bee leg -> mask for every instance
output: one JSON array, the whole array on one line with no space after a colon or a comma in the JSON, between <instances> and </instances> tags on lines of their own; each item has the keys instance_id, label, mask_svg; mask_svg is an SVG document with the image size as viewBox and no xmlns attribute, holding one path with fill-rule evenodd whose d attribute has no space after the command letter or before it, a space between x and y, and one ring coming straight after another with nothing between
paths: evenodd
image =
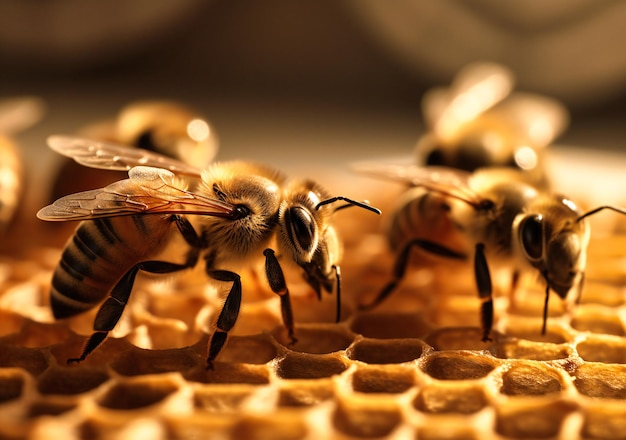
<instances>
[{"instance_id":1,"label":"bee leg","mask_svg":"<svg viewBox=\"0 0 626 440\"><path fill-rule=\"evenodd\" d=\"M432 254L447 258L466 260L467 256L432 241L420 239L412 239L403 248L396 259L393 270L393 280L388 283L373 301L369 304L359 305L360 310L368 310L375 307L387 298L395 289L400 282L404 278L410 259L410 252L414 246Z\"/></svg>"},{"instance_id":2,"label":"bee leg","mask_svg":"<svg viewBox=\"0 0 626 440\"><path fill-rule=\"evenodd\" d=\"M186 269L190 266L183 264L177 264L159 261L146 261L136 265L127 272L114 287L109 296L100 307L95 318L93 327L94 331L85 344L81 353L80 357L68 359L67 364L78 363L86 359L106 338L109 332L115 327L121 316L128 301L138 271L141 270L152 273L157 273L161 274L174 272Z\"/></svg>"},{"instance_id":3,"label":"bee leg","mask_svg":"<svg viewBox=\"0 0 626 440\"><path fill-rule=\"evenodd\" d=\"M186 242L190 245L190 249L187 255L186 262L185 264L189 267L195 266L198 260L201 248L203 247L201 239L198 235L188 219L179 215L176 215L172 217L181 234Z\"/></svg>"},{"instance_id":4,"label":"bee leg","mask_svg":"<svg viewBox=\"0 0 626 440\"><path fill-rule=\"evenodd\" d=\"M263 253L266 258L265 270L267 279L273 292L279 295L281 303L281 312L284 325L287 329L291 344L295 344L297 340L294 335L294 325L293 312L289 293L282 269L273 249L268 248Z\"/></svg>"},{"instance_id":5,"label":"bee leg","mask_svg":"<svg viewBox=\"0 0 626 440\"><path fill-rule=\"evenodd\" d=\"M339 323L341 319L341 271L339 265L334 265L331 267L335 270L336 280L336 318L334 322Z\"/></svg>"},{"instance_id":6,"label":"bee leg","mask_svg":"<svg viewBox=\"0 0 626 440\"><path fill-rule=\"evenodd\" d=\"M209 344L206 368L212 370L214 369L214 361L224 346L229 332L236 322L240 309L242 290L241 279L239 275L233 272L224 270L213 270L207 269L208 275L219 281L231 282L233 283L230 291L227 296L217 321L215 331L211 337Z\"/></svg>"},{"instance_id":7,"label":"bee leg","mask_svg":"<svg viewBox=\"0 0 626 440\"><path fill-rule=\"evenodd\" d=\"M491 341L490 334L493 323L493 310L492 287L491 279L488 265L484 253L484 244L478 243L475 250L474 267L475 276L479 297L482 301L481 310L481 321L483 329L483 333L482 342Z\"/></svg>"}]
</instances>

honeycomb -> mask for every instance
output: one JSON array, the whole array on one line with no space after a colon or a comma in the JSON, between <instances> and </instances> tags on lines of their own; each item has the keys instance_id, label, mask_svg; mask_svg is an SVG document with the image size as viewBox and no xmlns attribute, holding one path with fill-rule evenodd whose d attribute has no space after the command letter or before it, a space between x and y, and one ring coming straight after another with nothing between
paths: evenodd
<instances>
[{"instance_id":1,"label":"honeycomb","mask_svg":"<svg viewBox=\"0 0 626 440\"><path fill-rule=\"evenodd\" d=\"M227 286L207 281L200 266L184 278L139 277L122 319L105 343L81 364L68 366L65 360L78 354L96 314L92 311L63 322L54 322L49 308L48 295L51 274L59 258L60 248L36 246L0 261L0 439L194 439L345 439L368 438L405 439L516 439L520 438L597 439L626 438L626 262L623 252L626 236L618 226L613 233L593 234L588 257L587 281L579 305L569 308L555 296L551 297L547 333L541 334L544 291L534 279L524 279L514 299L500 289L495 298L495 329L492 342L481 342L478 307L472 275L455 266L412 271L395 294L373 311L357 311L357 304L372 296L387 282L393 262L375 216L360 215L357 228L353 216L343 213L337 224L345 239L342 321L334 323L334 297L327 295L319 303L296 273L288 273L292 293L298 342L291 346L281 323L279 301L254 273L243 274L244 302L240 317L212 372L205 369L207 340Z\"/></svg>"}]
</instances>

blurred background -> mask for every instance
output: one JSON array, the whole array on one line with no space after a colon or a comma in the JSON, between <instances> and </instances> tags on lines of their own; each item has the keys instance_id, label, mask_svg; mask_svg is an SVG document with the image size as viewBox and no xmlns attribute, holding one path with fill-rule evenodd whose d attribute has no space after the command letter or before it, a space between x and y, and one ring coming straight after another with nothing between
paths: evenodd
<instances>
[{"instance_id":1,"label":"blurred background","mask_svg":"<svg viewBox=\"0 0 626 440\"><path fill-rule=\"evenodd\" d=\"M460 67L477 60L497 61L511 68L518 77L517 89L545 94L563 101L572 113L569 129L556 143L591 153L600 160L619 166L626 133L626 55L624 51L626 2L603 0L517 0L502 2L495 0L396 0L390 3L373 0L177 0L90 0L1 0L0 5L0 96L37 95L44 99L48 108L41 123L18 135L31 185L45 185L46 172L60 159L44 145L46 136L56 133L72 133L93 122L114 116L126 103L140 99L175 99L193 107L210 119L220 139L219 160L238 158L263 160L287 169L343 168L347 162L385 156L410 155L423 128L420 97L432 86L448 84Z\"/></svg>"}]
</instances>

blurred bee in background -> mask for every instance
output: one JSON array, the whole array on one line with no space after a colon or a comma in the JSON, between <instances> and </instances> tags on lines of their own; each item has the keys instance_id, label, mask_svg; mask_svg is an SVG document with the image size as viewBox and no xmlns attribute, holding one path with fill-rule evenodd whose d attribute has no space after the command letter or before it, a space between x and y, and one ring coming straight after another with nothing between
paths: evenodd
<instances>
[{"instance_id":1,"label":"blurred bee in background","mask_svg":"<svg viewBox=\"0 0 626 440\"><path fill-rule=\"evenodd\" d=\"M0 232L6 230L14 216L22 197L23 185L23 171L22 162L15 143L10 136L26 129L33 125L41 119L44 111L43 101L34 97L19 97L0 100Z\"/></svg>"},{"instance_id":2,"label":"blurred bee in background","mask_svg":"<svg viewBox=\"0 0 626 440\"><path fill-rule=\"evenodd\" d=\"M206 367L211 368L238 316L242 292L241 276L233 268L252 268L255 260L265 256L265 274L271 290L280 296L282 316L291 341L295 342L293 316L288 288L279 259L300 268L305 279L320 299L322 289L331 293L335 287L337 302L336 320L340 320L341 280L339 262L341 254L340 240L331 222L334 211L350 206L356 206L380 214L375 207L343 197L333 197L312 180L288 180L279 172L263 165L240 162L214 163L203 171L193 166L150 151L83 139L54 136L49 139L50 148L86 166L111 170L129 170L129 178L98 189L69 195L40 210L39 219L54 221L83 220L66 246L53 276L51 288L51 306L55 318L70 317L92 308L104 300L95 318L94 329L80 356L67 362L80 362L102 343L121 317L139 271L151 273L171 273L194 267L200 258L205 259L206 273L215 280L232 283L209 344ZM172 237L176 229L189 247L184 263L175 263L155 259Z\"/></svg>"},{"instance_id":3,"label":"blurred bee in background","mask_svg":"<svg viewBox=\"0 0 626 440\"><path fill-rule=\"evenodd\" d=\"M543 157L544 149L566 129L569 117L566 108L556 100L535 94L512 91L514 87L514 75L508 68L497 64L484 62L469 64L459 72L449 88L435 88L425 94L422 104L427 133L419 139L416 148L418 165L445 166L470 171L489 166L503 166L522 170L530 183L544 187L547 183Z\"/></svg>"},{"instance_id":4,"label":"blurred bee in background","mask_svg":"<svg viewBox=\"0 0 626 440\"><path fill-rule=\"evenodd\" d=\"M115 119L94 124L81 130L81 136L92 139L135 147L158 153L201 168L208 166L218 151L218 139L214 130L206 119L182 104L173 101L157 100L131 102L121 110ZM79 166L73 161L67 160L60 169L55 180L50 198L51 201L69 193L102 186L124 178L126 176L121 172L117 175L112 171L100 172Z\"/></svg>"},{"instance_id":5,"label":"blurred bee in background","mask_svg":"<svg viewBox=\"0 0 626 440\"><path fill-rule=\"evenodd\" d=\"M625 214L624 210L608 206L602 206L583 214L571 199L530 185L522 171L506 168L483 168L473 173L442 167L418 167L371 164L358 167L360 172L396 180L412 186L401 199L392 219L389 231L389 243L397 256L393 272L393 279L383 288L372 302L360 307L369 309L379 304L395 290L408 269L412 251L416 250L421 258L419 264L425 264L429 261L472 261L478 294L481 301L481 323L483 331L483 341L489 341L493 320L492 284L490 266L509 268L512 276L511 289L513 294L521 272L535 271L546 284L542 331L545 335L549 295L551 289L562 299L578 300L583 285L590 230L585 218L606 208Z\"/></svg>"}]
</instances>

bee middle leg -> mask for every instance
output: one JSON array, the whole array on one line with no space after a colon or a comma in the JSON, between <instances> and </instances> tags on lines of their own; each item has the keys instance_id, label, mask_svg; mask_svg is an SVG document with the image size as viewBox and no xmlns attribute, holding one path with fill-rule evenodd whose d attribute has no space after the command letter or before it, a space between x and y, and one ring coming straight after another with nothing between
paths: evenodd
<instances>
[{"instance_id":1,"label":"bee middle leg","mask_svg":"<svg viewBox=\"0 0 626 440\"><path fill-rule=\"evenodd\" d=\"M475 248L474 267L475 276L479 297L482 301L481 308L481 323L483 331L482 342L491 341L490 334L493 323L493 309L492 286L489 269L484 252L484 244L478 243Z\"/></svg>"},{"instance_id":2,"label":"bee middle leg","mask_svg":"<svg viewBox=\"0 0 626 440\"><path fill-rule=\"evenodd\" d=\"M275 254L274 250L268 248L263 252L266 258L265 270L267 279L273 292L279 295L281 303L281 313L284 326L286 327L291 344L295 344L297 340L294 335L294 323L293 312L289 292L281 266Z\"/></svg>"},{"instance_id":3,"label":"bee middle leg","mask_svg":"<svg viewBox=\"0 0 626 440\"><path fill-rule=\"evenodd\" d=\"M131 293L137 273L141 270L151 273L160 274L172 273L190 268L189 264L178 264L160 261L146 261L137 264L126 273L114 287L111 291L110 295L100 307L95 318L93 327L94 332L88 339L83 347L81 354L78 358L71 358L67 360L67 364L78 363L86 359L106 338L109 332L115 327L121 316L127 303Z\"/></svg>"},{"instance_id":4,"label":"bee middle leg","mask_svg":"<svg viewBox=\"0 0 626 440\"><path fill-rule=\"evenodd\" d=\"M453 250L435 242L429 240L419 239L412 239L403 247L395 262L393 270L393 279L385 286L371 303L367 304L363 304L358 307L362 310L368 310L373 308L382 302L393 292L404 277L410 260L411 251L413 247L417 247L431 254L447 258L462 260L467 259L466 255Z\"/></svg>"}]
</instances>

